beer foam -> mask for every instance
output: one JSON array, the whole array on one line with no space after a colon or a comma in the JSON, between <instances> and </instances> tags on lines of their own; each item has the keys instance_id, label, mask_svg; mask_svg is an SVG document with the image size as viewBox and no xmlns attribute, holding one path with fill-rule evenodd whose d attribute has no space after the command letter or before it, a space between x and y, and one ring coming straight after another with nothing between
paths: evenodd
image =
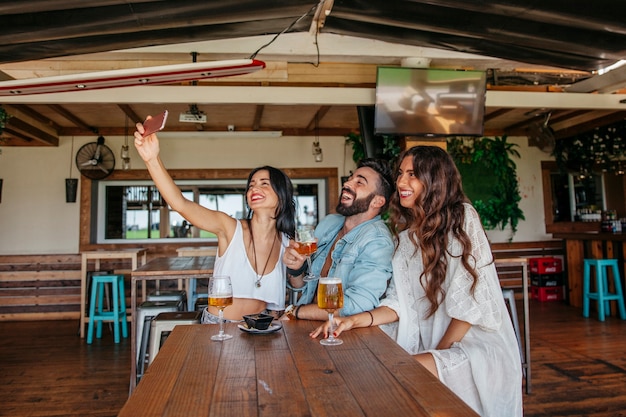
<instances>
[{"instance_id":1,"label":"beer foam","mask_svg":"<svg viewBox=\"0 0 626 417\"><path fill-rule=\"evenodd\" d=\"M340 284L341 282L341 278L333 277L325 277L319 279L320 283L327 284Z\"/></svg>"}]
</instances>

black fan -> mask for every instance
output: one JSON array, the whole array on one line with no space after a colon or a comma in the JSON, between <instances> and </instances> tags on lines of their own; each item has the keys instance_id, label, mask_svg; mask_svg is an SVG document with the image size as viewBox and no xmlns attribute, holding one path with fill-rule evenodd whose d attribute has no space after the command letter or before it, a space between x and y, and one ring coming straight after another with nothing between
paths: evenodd
<instances>
[{"instance_id":1,"label":"black fan","mask_svg":"<svg viewBox=\"0 0 626 417\"><path fill-rule=\"evenodd\" d=\"M104 179L112 173L115 166L115 157L111 149L104 144L105 140L103 136L99 136L96 142L87 143L80 148L76 155L76 165L82 175L93 180L97 180Z\"/></svg>"},{"instance_id":2,"label":"black fan","mask_svg":"<svg viewBox=\"0 0 626 417\"><path fill-rule=\"evenodd\" d=\"M551 113L547 113L545 120L546 121L534 123L529 127L528 132L529 145L537 147L544 152L549 153L553 152L556 142L553 129L547 125L550 119Z\"/></svg>"}]
</instances>

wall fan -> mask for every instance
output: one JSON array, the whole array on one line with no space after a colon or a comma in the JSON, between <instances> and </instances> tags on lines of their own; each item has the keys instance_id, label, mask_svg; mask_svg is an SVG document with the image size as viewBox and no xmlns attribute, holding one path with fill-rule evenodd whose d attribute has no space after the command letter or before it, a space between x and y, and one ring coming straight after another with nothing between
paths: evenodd
<instances>
[{"instance_id":1,"label":"wall fan","mask_svg":"<svg viewBox=\"0 0 626 417\"><path fill-rule=\"evenodd\" d=\"M556 142L553 129L547 125L550 119L551 113L547 113L544 121L542 122L533 123L528 130L528 134L529 146L536 146L542 151L548 153L552 153L554 149Z\"/></svg>"},{"instance_id":2,"label":"wall fan","mask_svg":"<svg viewBox=\"0 0 626 417\"><path fill-rule=\"evenodd\" d=\"M110 148L104 144L105 139L103 136L99 136L96 142L91 142L84 145L77 151L75 160L77 167L81 174L90 179L95 180L104 179L112 173L115 166L115 158L114 154Z\"/></svg>"}]
</instances>

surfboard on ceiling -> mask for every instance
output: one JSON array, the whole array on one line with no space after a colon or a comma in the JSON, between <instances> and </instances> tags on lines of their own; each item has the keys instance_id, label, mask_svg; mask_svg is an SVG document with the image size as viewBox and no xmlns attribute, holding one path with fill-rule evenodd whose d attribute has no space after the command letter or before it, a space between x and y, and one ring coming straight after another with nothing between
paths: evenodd
<instances>
[{"instance_id":1,"label":"surfboard on ceiling","mask_svg":"<svg viewBox=\"0 0 626 417\"><path fill-rule=\"evenodd\" d=\"M37 94L82 91L143 85L155 85L211 78L215 78L247 74L265 68L265 62L254 59L242 59L240 60L229 60L137 68L105 71L90 73L65 75L22 80L13 80L0 82L0 96L20 96Z\"/></svg>"}]
</instances>

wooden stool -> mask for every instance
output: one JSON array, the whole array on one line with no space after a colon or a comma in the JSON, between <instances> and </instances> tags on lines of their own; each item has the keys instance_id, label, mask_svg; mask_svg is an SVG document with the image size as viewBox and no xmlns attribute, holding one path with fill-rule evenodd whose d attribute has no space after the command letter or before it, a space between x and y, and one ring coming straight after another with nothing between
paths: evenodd
<instances>
[{"instance_id":1,"label":"wooden stool","mask_svg":"<svg viewBox=\"0 0 626 417\"><path fill-rule=\"evenodd\" d=\"M589 317L589 303L590 299L597 300L598 316L599 321L604 321L607 314L610 314L610 306L609 301L617 301L620 318L626 321L626 311L624 301L618 264L618 259L584 259L583 292L583 317ZM595 269L595 274L596 292L590 292L591 270L592 265ZM611 267L615 293L609 292L609 287L607 271Z\"/></svg>"},{"instance_id":2,"label":"wooden stool","mask_svg":"<svg viewBox=\"0 0 626 417\"><path fill-rule=\"evenodd\" d=\"M515 297L513 289L502 289L503 296L507 305L517 339L521 357L523 362L525 362L521 339L521 332L518 318L517 313Z\"/></svg>"},{"instance_id":3,"label":"wooden stool","mask_svg":"<svg viewBox=\"0 0 626 417\"><path fill-rule=\"evenodd\" d=\"M128 335L125 298L124 281L124 275L96 275L92 277L92 286L90 300L90 308L87 339L87 343L91 344L93 340L94 324L97 321L96 337L101 339L102 333L102 321L113 322L115 343L120 343L120 323L122 330L122 335L125 339ZM106 288L106 284L111 284L112 290L113 308L107 311L103 310L104 298L104 293Z\"/></svg>"},{"instance_id":4,"label":"wooden stool","mask_svg":"<svg viewBox=\"0 0 626 417\"><path fill-rule=\"evenodd\" d=\"M148 348L151 322L158 314L166 312L175 312L180 311L182 304L180 301L145 301L137 308L136 317L136 329L137 333L136 340L136 370L137 382L142 377L145 367L147 361L146 356L148 352Z\"/></svg>"},{"instance_id":5,"label":"wooden stool","mask_svg":"<svg viewBox=\"0 0 626 417\"><path fill-rule=\"evenodd\" d=\"M148 365L152 363L162 344L174 327L180 325L199 324L202 314L201 312L170 312L168 313L160 313L151 321L150 339L148 357Z\"/></svg>"}]
</instances>

